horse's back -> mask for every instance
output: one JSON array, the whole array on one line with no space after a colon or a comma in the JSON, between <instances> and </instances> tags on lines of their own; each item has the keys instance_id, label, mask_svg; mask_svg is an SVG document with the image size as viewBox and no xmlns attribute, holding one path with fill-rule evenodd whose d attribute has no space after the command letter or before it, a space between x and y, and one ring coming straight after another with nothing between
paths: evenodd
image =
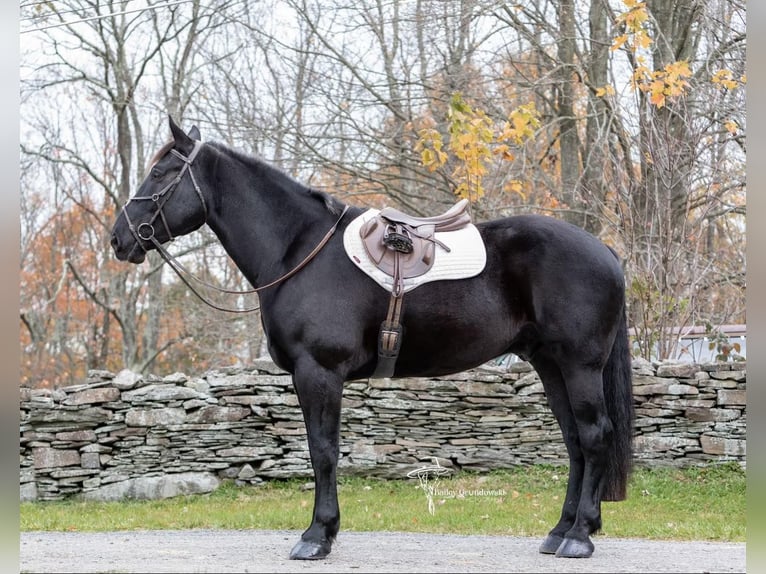
<instances>
[{"instance_id":1,"label":"horse's back","mask_svg":"<svg viewBox=\"0 0 766 574\"><path fill-rule=\"evenodd\" d=\"M478 224L479 229L489 250L498 250L495 254L504 259L510 258L515 263L528 265L541 271L570 273L575 268L588 267L592 271L621 280L622 276L621 266L614 252L595 236L581 228L567 222L544 215L527 214L508 217Z\"/></svg>"}]
</instances>

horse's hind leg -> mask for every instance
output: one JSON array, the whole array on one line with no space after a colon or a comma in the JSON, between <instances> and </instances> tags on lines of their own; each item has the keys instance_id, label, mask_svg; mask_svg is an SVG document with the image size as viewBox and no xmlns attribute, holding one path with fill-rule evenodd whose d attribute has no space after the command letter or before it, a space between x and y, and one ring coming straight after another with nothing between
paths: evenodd
<instances>
[{"instance_id":1,"label":"horse's hind leg","mask_svg":"<svg viewBox=\"0 0 766 574\"><path fill-rule=\"evenodd\" d=\"M563 373L572 414L576 423L577 435L583 459L581 486L574 522L556 551L556 556L565 557L589 557L595 549L589 535L601 529L601 513L602 479L608 463L608 446L613 434L613 426L608 416L604 398L602 374L601 369L580 366L569 368Z\"/></svg>"},{"instance_id":2,"label":"horse's hind leg","mask_svg":"<svg viewBox=\"0 0 766 574\"><path fill-rule=\"evenodd\" d=\"M566 494L559 521L546 537L538 550L546 554L555 554L563 541L566 534L574 524L580 500L585 462L580 445L576 421L572 411L564 380L558 367L552 359L543 357L541 352L531 361L543 384L548 404L559 424L569 457L569 474Z\"/></svg>"},{"instance_id":3,"label":"horse's hind leg","mask_svg":"<svg viewBox=\"0 0 766 574\"><path fill-rule=\"evenodd\" d=\"M343 381L341 377L319 366L312 360L307 360L297 366L293 381L302 410L307 433L310 455L315 478L315 496L312 522L290 553L290 559L323 559L330 553L332 544L338 532L340 523L340 514L337 496L336 470L339 453L339 437L341 405Z\"/></svg>"}]
</instances>

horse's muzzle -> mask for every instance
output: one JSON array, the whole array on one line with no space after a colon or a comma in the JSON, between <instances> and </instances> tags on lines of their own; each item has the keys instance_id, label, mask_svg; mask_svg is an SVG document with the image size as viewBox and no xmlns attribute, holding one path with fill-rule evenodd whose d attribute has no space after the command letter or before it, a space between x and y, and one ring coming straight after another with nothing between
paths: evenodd
<instances>
[{"instance_id":1,"label":"horse's muzzle","mask_svg":"<svg viewBox=\"0 0 766 574\"><path fill-rule=\"evenodd\" d=\"M112 232L110 242L111 246L117 259L121 261L127 261L131 263L137 264L141 263L145 260L146 254L145 250L134 240L129 241L128 244L123 244L116 232Z\"/></svg>"}]
</instances>

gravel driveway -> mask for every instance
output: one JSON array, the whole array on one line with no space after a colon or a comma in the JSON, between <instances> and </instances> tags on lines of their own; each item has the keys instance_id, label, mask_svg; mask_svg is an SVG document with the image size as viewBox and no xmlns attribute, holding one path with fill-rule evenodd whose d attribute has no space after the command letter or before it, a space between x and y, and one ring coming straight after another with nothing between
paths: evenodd
<instances>
[{"instance_id":1,"label":"gravel driveway","mask_svg":"<svg viewBox=\"0 0 766 574\"><path fill-rule=\"evenodd\" d=\"M140 531L100 533L22 532L20 536L20 572L222 572L396 572L711 572L746 572L745 543L679 542L595 537L596 551L590 560L562 559L537 553L538 538L439 535L383 532L341 532L330 556L325 561L311 562L289 561L286 556L300 535L299 531L257 531L188 530L184 531Z\"/></svg>"}]
</instances>

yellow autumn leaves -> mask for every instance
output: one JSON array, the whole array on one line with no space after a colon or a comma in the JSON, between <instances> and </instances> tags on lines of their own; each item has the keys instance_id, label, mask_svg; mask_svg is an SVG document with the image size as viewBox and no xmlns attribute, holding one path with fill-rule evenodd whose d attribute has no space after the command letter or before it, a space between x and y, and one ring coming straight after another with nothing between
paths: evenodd
<instances>
[{"instance_id":1,"label":"yellow autumn leaves","mask_svg":"<svg viewBox=\"0 0 766 574\"><path fill-rule=\"evenodd\" d=\"M631 81L632 87L648 94L650 103L660 108L664 106L667 99L674 99L683 95L689 86L688 79L692 74L687 61L679 61L668 64L662 70L651 70L643 64L643 58L639 57L638 65L635 67Z\"/></svg>"},{"instance_id":2,"label":"yellow autumn leaves","mask_svg":"<svg viewBox=\"0 0 766 574\"><path fill-rule=\"evenodd\" d=\"M688 80L692 74L687 61L679 61L671 63L659 70L651 70L646 64L646 58L638 52L649 48L653 42L645 26L649 19L646 3L635 0L622 0L628 10L616 16L616 24L624 31L612 41L611 51L615 51L627 46L636 55L631 80L631 87L648 94L650 103L660 108L665 105L667 99L674 99L684 94L689 85ZM597 95L603 96L608 94L609 90L607 86L601 91L597 91Z\"/></svg>"},{"instance_id":3,"label":"yellow autumn leaves","mask_svg":"<svg viewBox=\"0 0 766 574\"><path fill-rule=\"evenodd\" d=\"M650 103L660 108L664 106L668 100L674 100L685 94L690 85L688 79L693 76L688 61L683 60L670 63L660 70L652 70L646 65L647 58L639 52L649 49L653 42L648 32L649 14L645 3L634 0L623 0L626 11L616 16L616 23L623 33L614 38L611 48L612 52L627 47L635 56L631 81L631 88L648 94ZM731 90L745 84L746 77L735 79L730 70L719 70L712 75L711 81L719 87ZM615 95L614 88L609 85L596 89L596 95L600 97ZM726 126L729 131L736 131L736 124L730 121Z\"/></svg>"},{"instance_id":4,"label":"yellow autumn leaves","mask_svg":"<svg viewBox=\"0 0 766 574\"><path fill-rule=\"evenodd\" d=\"M533 103L520 106L510 113L507 120L500 127L482 110L475 110L457 93L452 96L448 107L446 131L448 136L446 146L456 163L450 176L457 182L456 196L474 201L482 197L485 193L483 181L488 169L494 160L513 161L515 157L514 148L520 146L533 135L540 124L539 115ZM421 155L421 163L431 171L444 167L449 158L444 140L442 133L431 126L418 131L419 138L415 148ZM511 181L506 186L507 190L522 194L520 181Z\"/></svg>"},{"instance_id":5,"label":"yellow autumn leaves","mask_svg":"<svg viewBox=\"0 0 766 574\"><path fill-rule=\"evenodd\" d=\"M446 112L446 125L439 131L432 124L419 130L415 150L420 153L422 165L433 172L449 164L451 178L455 183L455 195L475 201L486 195L483 182L495 162L514 161L519 149L540 129L540 115L533 103L522 105L513 110L501 126L482 110L473 108L457 93L452 96ZM625 10L617 15L615 21L619 34L613 39L611 51L628 50L630 70L629 87L646 95L649 104L659 109L685 96L690 89L694 72L686 59L672 62L659 69L652 68L652 21L646 3L638 0L623 0ZM733 90L743 87L747 81L745 76L736 77L729 69L710 71L709 81L719 90ZM526 200L522 180L507 178L502 186L505 191L517 194ZM608 98L616 95L615 86L608 84L594 89L597 97ZM722 124L729 133L736 134L740 128L735 120L727 120Z\"/></svg>"},{"instance_id":6,"label":"yellow autumn leaves","mask_svg":"<svg viewBox=\"0 0 766 574\"><path fill-rule=\"evenodd\" d=\"M640 49L646 49L651 45L652 41L644 27L649 18L645 2L639 2L636 0L622 0L628 10L616 16L616 22L617 26L622 28L624 32L615 38L612 45L611 50L614 51L619 49L626 45L633 51Z\"/></svg>"}]
</instances>

